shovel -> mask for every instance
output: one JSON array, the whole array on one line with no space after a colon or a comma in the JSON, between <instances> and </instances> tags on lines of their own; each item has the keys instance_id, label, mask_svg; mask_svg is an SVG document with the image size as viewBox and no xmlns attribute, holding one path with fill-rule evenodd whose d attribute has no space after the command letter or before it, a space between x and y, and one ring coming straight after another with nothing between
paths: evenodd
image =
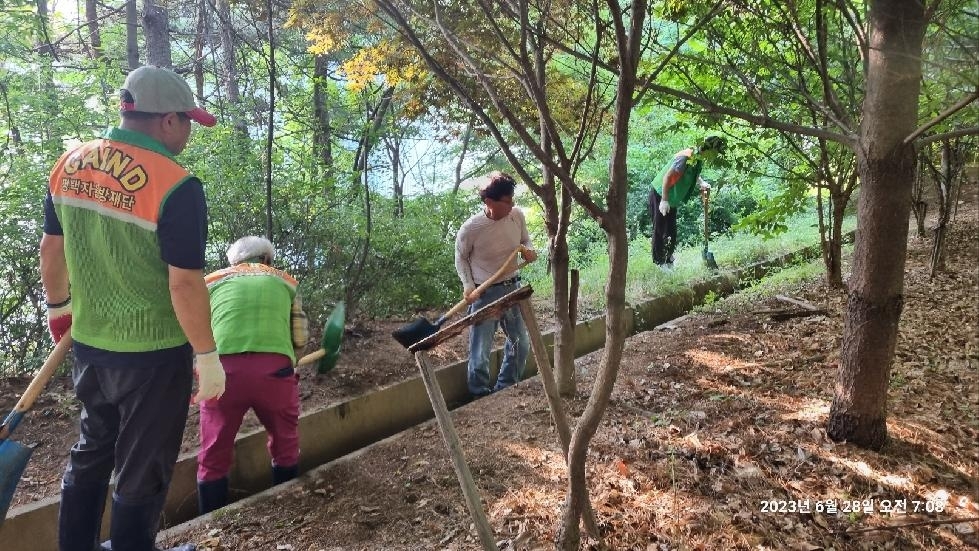
<instances>
[{"instance_id":1,"label":"shovel","mask_svg":"<svg viewBox=\"0 0 979 551\"><path fill-rule=\"evenodd\" d=\"M422 317L396 330L392 334L394 339L407 348L437 332L443 323L449 318L465 309L468 303L464 298L433 323ZM513 264L518 253L525 249L521 244L509 255L504 263L491 277L481 284L473 291L472 296L478 296L489 287L508 273L526 266L527 262L521 262L514 267Z\"/></svg>"},{"instance_id":2,"label":"shovel","mask_svg":"<svg viewBox=\"0 0 979 551\"><path fill-rule=\"evenodd\" d=\"M72 343L71 335L65 335L48 356L43 365L13 409L0 426L0 525L2 525L21 476L34 449L9 439L10 435L19 424L23 417L33 406L36 400L65 358Z\"/></svg>"},{"instance_id":3,"label":"shovel","mask_svg":"<svg viewBox=\"0 0 979 551\"><path fill-rule=\"evenodd\" d=\"M708 216L709 208L709 197L710 193L709 189L704 189L701 194L704 211L704 247L702 253L703 259L709 269L713 271L718 270L718 266L715 260L713 253L708 250L709 244L709 220Z\"/></svg>"},{"instance_id":4,"label":"shovel","mask_svg":"<svg viewBox=\"0 0 979 551\"><path fill-rule=\"evenodd\" d=\"M297 361L297 366L311 363L318 360L317 369L318 374L324 374L333 369L337 363L340 353L340 347L344 328L345 310L345 303L341 301L335 307L328 319L324 328L320 348Z\"/></svg>"}]
</instances>

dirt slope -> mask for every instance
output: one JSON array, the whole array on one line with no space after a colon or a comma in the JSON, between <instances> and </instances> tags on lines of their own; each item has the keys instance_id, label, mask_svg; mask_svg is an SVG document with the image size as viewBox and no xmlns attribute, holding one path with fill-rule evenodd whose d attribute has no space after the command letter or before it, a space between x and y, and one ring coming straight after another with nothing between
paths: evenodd
<instances>
[{"instance_id":1,"label":"dirt slope","mask_svg":"<svg viewBox=\"0 0 979 551\"><path fill-rule=\"evenodd\" d=\"M979 473L979 388L976 296L979 289L976 213L961 210L950 242L949 271L930 281L927 275L928 242L912 238L907 270L907 299L890 390L890 444L879 454L828 441L824 430L839 353L845 295L814 282L779 291L828 310L828 314L776 322L753 311L786 307L777 300L733 297L716 305L717 312L690 316L670 330L641 333L629 339L610 409L589 454L589 486L606 544L615 549L974 549L979 523L972 521L894 529L896 525L979 517L976 480ZM479 549L445 446L434 424L428 423L353 458L313 472L281 493L222 513L172 540L195 541L210 549L374 550L379 549ZM454 411L453 418L498 540L515 549L551 549L564 492L565 469L539 381L532 380ZM567 404L572 414L580 414L601 353L580 358L581 393Z\"/></svg>"}]
</instances>

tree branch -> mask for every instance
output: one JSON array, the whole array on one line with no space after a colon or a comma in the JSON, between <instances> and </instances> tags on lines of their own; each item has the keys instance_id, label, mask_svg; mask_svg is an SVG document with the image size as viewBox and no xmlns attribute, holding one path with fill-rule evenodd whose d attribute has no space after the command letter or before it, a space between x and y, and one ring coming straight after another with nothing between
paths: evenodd
<instances>
[{"instance_id":1,"label":"tree branch","mask_svg":"<svg viewBox=\"0 0 979 551\"><path fill-rule=\"evenodd\" d=\"M953 114L967 106L979 97L979 86L975 91L938 115L930 121L921 126L915 130L907 137L902 141L905 145L909 144L930 128L936 125Z\"/></svg>"},{"instance_id":2,"label":"tree branch","mask_svg":"<svg viewBox=\"0 0 979 551\"><path fill-rule=\"evenodd\" d=\"M979 135L979 126L973 127L959 129L943 133L931 135L917 140L917 144L923 145L935 142L964 136L975 135Z\"/></svg>"},{"instance_id":3,"label":"tree branch","mask_svg":"<svg viewBox=\"0 0 979 551\"><path fill-rule=\"evenodd\" d=\"M678 90L666 86L655 84L648 84L650 90L671 96L704 108L710 113L724 114L753 124L763 128L771 128L825 139L843 144L851 149L856 147L856 135L852 133L845 134L825 129L788 123L717 104L709 100Z\"/></svg>"}]
</instances>

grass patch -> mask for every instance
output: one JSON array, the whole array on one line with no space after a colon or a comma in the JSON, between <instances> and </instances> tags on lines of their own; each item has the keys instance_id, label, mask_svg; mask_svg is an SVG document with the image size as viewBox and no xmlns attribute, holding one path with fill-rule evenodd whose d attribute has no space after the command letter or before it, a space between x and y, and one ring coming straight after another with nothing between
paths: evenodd
<instances>
[{"instance_id":1,"label":"grass patch","mask_svg":"<svg viewBox=\"0 0 979 551\"><path fill-rule=\"evenodd\" d=\"M628 303L639 303L655 296L662 296L686 288L689 281L703 280L711 276L702 258L703 244L681 248L676 252L674 269L668 272L652 262L650 239L643 237L631 242L625 294ZM789 253L818 242L816 213L799 214L790 221L789 230L776 237L767 239L758 236L741 233L712 238L709 248L721 269L734 268ZM608 275L608 258L603 241L593 245L600 250L592 255L595 260L591 265L580 270L578 307L581 314L592 315L605 311L605 286ZM820 276L823 272L822 260L818 258L812 261L788 267L768 276L747 290L752 297L774 295L798 282ZM548 300L553 298L553 281L545 271L543 261L527 267L524 276L533 287L538 298ZM844 222L844 233L856 227L856 217L850 216Z\"/></svg>"}]
</instances>

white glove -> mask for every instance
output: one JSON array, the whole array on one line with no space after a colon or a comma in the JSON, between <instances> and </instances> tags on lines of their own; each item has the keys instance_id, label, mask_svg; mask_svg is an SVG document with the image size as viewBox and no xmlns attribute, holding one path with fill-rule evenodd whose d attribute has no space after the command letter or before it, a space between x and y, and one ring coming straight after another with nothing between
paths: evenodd
<instances>
[{"instance_id":1,"label":"white glove","mask_svg":"<svg viewBox=\"0 0 979 551\"><path fill-rule=\"evenodd\" d=\"M703 180L699 180L699 184L701 192L702 191L708 191L711 189L711 185L707 182Z\"/></svg>"},{"instance_id":2,"label":"white glove","mask_svg":"<svg viewBox=\"0 0 979 551\"><path fill-rule=\"evenodd\" d=\"M662 199L659 205L659 211L664 217L668 214L670 210L670 205L667 199Z\"/></svg>"},{"instance_id":3,"label":"white glove","mask_svg":"<svg viewBox=\"0 0 979 551\"><path fill-rule=\"evenodd\" d=\"M195 370L197 374L198 382L198 392L193 398L194 403L199 403L206 400L220 398L223 394L225 390L226 375L220 360L217 350L209 352L195 355Z\"/></svg>"}]
</instances>

